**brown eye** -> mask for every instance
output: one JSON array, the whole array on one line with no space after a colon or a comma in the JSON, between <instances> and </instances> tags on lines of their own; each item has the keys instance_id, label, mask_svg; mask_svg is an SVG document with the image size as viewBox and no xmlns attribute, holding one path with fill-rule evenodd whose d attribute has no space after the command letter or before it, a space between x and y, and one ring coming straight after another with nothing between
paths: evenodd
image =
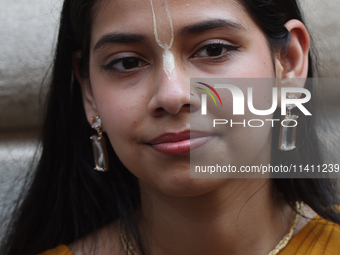
<instances>
[{"instance_id":1,"label":"brown eye","mask_svg":"<svg viewBox=\"0 0 340 255\"><path fill-rule=\"evenodd\" d=\"M212 57L221 55L222 54L223 54L225 49L221 46L223 45L211 45L206 47L206 53L207 55Z\"/></svg>"},{"instance_id":2,"label":"brown eye","mask_svg":"<svg viewBox=\"0 0 340 255\"><path fill-rule=\"evenodd\" d=\"M136 58L126 58L121 61L121 65L123 68L124 69L130 69L138 67L140 64L140 60Z\"/></svg>"},{"instance_id":3,"label":"brown eye","mask_svg":"<svg viewBox=\"0 0 340 255\"><path fill-rule=\"evenodd\" d=\"M204 46L193 55L193 57L204 58L215 58L222 57L237 50L240 46L236 46L228 44L220 43L213 43Z\"/></svg>"},{"instance_id":4,"label":"brown eye","mask_svg":"<svg viewBox=\"0 0 340 255\"><path fill-rule=\"evenodd\" d=\"M134 57L122 57L124 58L119 58L112 61L108 64L103 66L101 66L105 69L121 71L130 71L128 70L139 68L148 65L146 62L138 58Z\"/></svg>"}]
</instances>

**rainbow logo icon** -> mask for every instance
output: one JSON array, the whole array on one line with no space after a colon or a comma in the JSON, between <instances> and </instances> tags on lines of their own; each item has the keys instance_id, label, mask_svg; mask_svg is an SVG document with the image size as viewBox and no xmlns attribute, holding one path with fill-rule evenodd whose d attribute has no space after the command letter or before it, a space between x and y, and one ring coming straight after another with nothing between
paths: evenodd
<instances>
[{"instance_id":1,"label":"rainbow logo icon","mask_svg":"<svg viewBox=\"0 0 340 255\"><path fill-rule=\"evenodd\" d=\"M220 97L216 90L211 86L207 84L201 82L197 82L197 83L205 86L215 93L218 98L221 105L222 107L222 102ZM198 87L195 87L202 90L206 92L213 100L216 106L217 106L216 100L215 99L212 93L210 92L206 89Z\"/></svg>"}]
</instances>

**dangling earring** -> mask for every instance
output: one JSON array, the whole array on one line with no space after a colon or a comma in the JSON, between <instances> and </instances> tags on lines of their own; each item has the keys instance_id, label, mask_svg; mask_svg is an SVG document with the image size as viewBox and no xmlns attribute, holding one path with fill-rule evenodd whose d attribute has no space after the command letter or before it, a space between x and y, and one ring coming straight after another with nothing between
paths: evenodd
<instances>
[{"instance_id":1,"label":"dangling earring","mask_svg":"<svg viewBox=\"0 0 340 255\"><path fill-rule=\"evenodd\" d=\"M97 115L97 116L92 118L93 123L92 128L96 130L98 135L93 135L89 138L92 140L93 148L93 152L94 156L95 166L94 170L106 172L104 171L108 171L108 160L106 146L105 139L102 135L103 129L100 117Z\"/></svg>"},{"instance_id":2,"label":"dangling earring","mask_svg":"<svg viewBox=\"0 0 340 255\"><path fill-rule=\"evenodd\" d=\"M296 129L298 116L296 115L291 115L291 110L296 107L294 104L287 104L286 109L286 116L281 117L281 123L279 141L279 149L283 151L287 151L292 150L296 148L295 144L296 140ZM290 99L294 99L298 98L294 95L292 94L286 97Z\"/></svg>"}]
</instances>

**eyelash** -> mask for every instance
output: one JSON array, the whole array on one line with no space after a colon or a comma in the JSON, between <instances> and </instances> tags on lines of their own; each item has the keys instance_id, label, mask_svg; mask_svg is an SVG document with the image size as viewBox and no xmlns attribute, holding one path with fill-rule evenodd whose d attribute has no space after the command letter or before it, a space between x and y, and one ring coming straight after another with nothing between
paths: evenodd
<instances>
[{"instance_id":1,"label":"eyelash","mask_svg":"<svg viewBox=\"0 0 340 255\"><path fill-rule=\"evenodd\" d=\"M128 56L130 57L121 57L113 60L109 63L105 65L102 65L101 68L105 70L110 72L123 73L127 73L133 71L134 69L142 67L142 68L148 65L150 65L147 62L139 58L135 57ZM114 65L118 64L120 61L123 65L122 61L124 61L125 60L136 60L140 62L139 64L143 62L144 63L146 63L145 65L136 67L129 69L123 69L115 68Z\"/></svg>"},{"instance_id":2,"label":"eyelash","mask_svg":"<svg viewBox=\"0 0 340 255\"><path fill-rule=\"evenodd\" d=\"M219 60L221 60L227 57L234 52L240 48L242 46L237 46L229 44L226 44L222 42L212 42L208 44L199 49L191 58L192 58L198 55L198 53L203 51L212 46L216 46L224 48L227 51L216 56L211 56L197 57L199 58L208 60L210 59L214 61Z\"/></svg>"},{"instance_id":3,"label":"eyelash","mask_svg":"<svg viewBox=\"0 0 340 255\"><path fill-rule=\"evenodd\" d=\"M101 66L102 69L107 71L110 72L114 72L120 74L128 73L130 72L137 71L137 69L141 70L141 68L145 68L144 67L149 65L147 62L137 57L133 57L130 56L126 57L121 57L113 60L109 63ZM242 46L236 46L219 42L212 42L202 47L192 55L191 59L196 58L194 57L198 55L198 53L203 51L207 49L208 47L215 46L224 48L227 51L217 56L211 56L195 57L200 59L216 61L217 60L223 60L235 51L239 49ZM131 69L120 69L113 66L116 65L121 62L122 65L124 60L130 60L139 61L139 63L137 67L129 68ZM139 65L142 64L141 66Z\"/></svg>"}]
</instances>

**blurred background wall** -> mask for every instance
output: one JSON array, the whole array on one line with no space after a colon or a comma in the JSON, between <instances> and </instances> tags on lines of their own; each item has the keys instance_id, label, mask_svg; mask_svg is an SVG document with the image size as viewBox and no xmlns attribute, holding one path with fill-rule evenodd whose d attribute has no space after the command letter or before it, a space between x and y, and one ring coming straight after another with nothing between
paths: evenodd
<instances>
[{"instance_id":1,"label":"blurred background wall","mask_svg":"<svg viewBox=\"0 0 340 255\"><path fill-rule=\"evenodd\" d=\"M59 15L61 8L62 0L0 0L0 241L8 218L4 217L12 207L11 203L19 192L25 173L29 170L34 153L38 150L38 143L39 129L41 125L42 113L42 100L44 91L41 87L42 82L49 70L53 57L53 51L57 34Z\"/></svg>"},{"instance_id":2,"label":"blurred background wall","mask_svg":"<svg viewBox=\"0 0 340 255\"><path fill-rule=\"evenodd\" d=\"M15 197L19 189L22 177L31 164L30 160L37 149L39 130L41 126L42 110L41 104L45 89L41 87L42 81L49 78L48 73L53 57L53 51L57 34L58 20L61 7L61 0L0 0L0 239L1 237L1 226L5 226L5 208L10 208L11 198ZM300 0L307 20L307 25L310 30L319 53L321 77L340 77L340 18L338 14L340 10L340 0ZM339 85L328 91L327 100L334 106L331 111L331 117L339 119L339 98L340 94ZM339 152L326 145L333 159L339 161ZM327 144L327 130L321 128L320 132L324 132L326 144ZM339 131L340 122L334 122L335 129ZM340 141L332 141L340 145Z\"/></svg>"}]
</instances>

